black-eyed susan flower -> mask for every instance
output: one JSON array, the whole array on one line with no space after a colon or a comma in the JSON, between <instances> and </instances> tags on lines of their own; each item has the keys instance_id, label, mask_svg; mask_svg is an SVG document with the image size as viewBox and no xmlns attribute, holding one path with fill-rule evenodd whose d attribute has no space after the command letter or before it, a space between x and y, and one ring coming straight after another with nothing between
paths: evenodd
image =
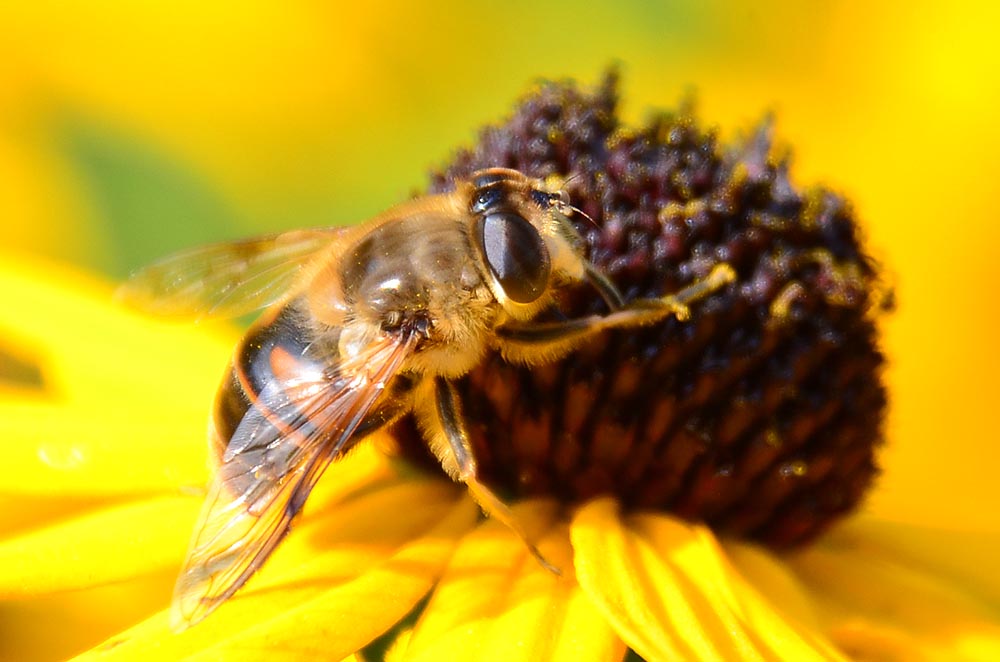
<instances>
[{"instance_id":1,"label":"black-eyed susan flower","mask_svg":"<svg viewBox=\"0 0 1000 662\"><path fill-rule=\"evenodd\" d=\"M961 566L995 540L946 547L926 532L849 517L875 479L886 399L875 321L885 293L847 203L827 190L797 191L788 180L787 162L773 153L766 123L741 144L722 149L686 115L661 115L639 130L623 127L616 117L614 79L592 95L568 85L542 85L505 124L485 130L479 143L434 180L436 190L480 167L503 166L561 181L585 217L577 220L591 260L632 300L673 292L726 262L738 280L699 302L686 322L673 319L648 329L610 333L556 363L526 370L491 357L459 383L475 451L487 483L513 500L515 516L561 576L540 567L518 536L496 521L480 519L475 502L434 468L409 418L328 470L289 538L245 589L194 629L171 633L165 609L146 617L150 601L122 609L139 623L97 644L83 659L339 659L351 656L402 659L621 659L629 653L650 660L992 659L1000 656L997 582L986 554L978 559L986 581L974 586ZM0 272L4 291L16 301L0 315L12 392L0 409L10 439L24 440L11 455L0 555L0 595L19 601L110 585L151 587L180 560L201 496L203 452L189 437L190 417L203 415L232 334L147 321L103 303L105 292L72 284L73 277L12 260ZM600 302L584 289L565 292L558 315L599 311ZM39 502L30 519L20 515L24 498Z\"/></svg>"}]
</instances>

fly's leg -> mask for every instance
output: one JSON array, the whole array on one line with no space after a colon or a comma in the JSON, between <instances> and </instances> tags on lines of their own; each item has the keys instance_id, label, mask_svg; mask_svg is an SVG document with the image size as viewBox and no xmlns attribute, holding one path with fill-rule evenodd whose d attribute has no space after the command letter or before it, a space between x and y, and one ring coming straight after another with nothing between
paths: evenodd
<instances>
[{"instance_id":1,"label":"fly's leg","mask_svg":"<svg viewBox=\"0 0 1000 662\"><path fill-rule=\"evenodd\" d=\"M473 497L488 515L504 524L523 540L529 551L542 567L556 575L561 575L561 571L542 556L504 501L489 488L478 479L477 465L461 413L459 397L454 387L448 380L439 377L434 380L434 395L437 421L447 443L446 448L439 450L450 455L448 465L452 459L455 465L451 467L456 473L455 478L466 486Z\"/></svg>"},{"instance_id":2,"label":"fly's leg","mask_svg":"<svg viewBox=\"0 0 1000 662\"><path fill-rule=\"evenodd\" d=\"M584 278L599 294L612 312L623 308L625 304L622 296L616 287L605 275L600 272L588 261L584 261Z\"/></svg>"},{"instance_id":3,"label":"fly's leg","mask_svg":"<svg viewBox=\"0 0 1000 662\"><path fill-rule=\"evenodd\" d=\"M539 323L525 322L510 323L496 329L501 351L509 358L524 360L535 364L540 356L552 360L565 353L584 340L606 330L620 328L630 328L652 324L674 314L681 321L690 318L690 305L710 295L736 279L735 270L725 262L715 266L708 276L670 295L656 299L643 299L631 302L604 315L596 315L556 322Z\"/></svg>"}]
</instances>

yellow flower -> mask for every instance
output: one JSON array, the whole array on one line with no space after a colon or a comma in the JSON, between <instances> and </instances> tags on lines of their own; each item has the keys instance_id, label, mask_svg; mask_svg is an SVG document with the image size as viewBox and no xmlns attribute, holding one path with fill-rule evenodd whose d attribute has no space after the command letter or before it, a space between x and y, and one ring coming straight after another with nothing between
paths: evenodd
<instances>
[{"instance_id":1,"label":"yellow flower","mask_svg":"<svg viewBox=\"0 0 1000 662\"><path fill-rule=\"evenodd\" d=\"M82 116L147 141L204 172L262 228L288 221L289 200L323 198L341 220L356 217L357 199L391 199L441 148L493 110L482 111L540 69L590 78L611 56L626 61L636 108L673 102L682 86L696 82L706 116L726 126L745 125L747 112L778 102L783 127L800 148L802 173L849 188L901 278L901 311L888 325L895 405L883 475L864 510L798 552L774 553L662 515L623 514L608 498L559 514L549 502L523 502L517 512L565 576L562 581L539 571L519 542L495 522L481 521L461 489L415 472L366 446L326 475L295 532L249 586L208 620L178 637L167 631L163 613L205 484L203 422L236 333L226 328L165 325L108 308L109 287L63 267L0 255L0 458L0 659L54 659L106 642L93 656L201 657L333 657L390 628L427 585L429 594L376 644L395 655L472 657L472 647L517 659L539 654L534 641L558 651L586 645L593 659L612 658L627 646L652 659L681 647L685 658L714 645L725 659L739 657L742 631L763 657L801 658L794 642L860 659L996 659L1000 546L989 408L997 398L994 358L997 307L989 305L997 269L988 252L997 237L991 164L997 150L995 53L990 44L993 6L822 7L777 1L746 14L726 5L649 17L646 6L587 9L556 3L525 21L499 21L451 6L365 8L348 17L320 5L249 10L235 3L184 5L180 11L113 3L100 7L8 2L0 48L0 164L5 244L107 264L114 249L64 154L60 118ZM454 41L426 35L480 34L485 24L492 38L456 57ZM398 125L397 132L344 132L342 127ZM429 107L447 107L448 123L427 120ZM565 38L597 48L551 48ZM510 59L510 43L535 44Z\"/></svg>"},{"instance_id":2,"label":"yellow flower","mask_svg":"<svg viewBox=\"0 0 1000 662\"><path fill-rule=\"evenodd\" d=\"M972 533L962 539L861 515L824 533L831 522L856 505L875 472L872 458L885 401L869 308L877 275L857 243L853 218L837 197L821 189L800 198L787 183L787 163L772 159L767 125L724 158L688 119L659 119L636 131L615 124L613 78L591 96L565 84L540 87L505 125L488 129L477 149L460 154L435 187L489 163L509 163L535 175L581 170L571 193L602 231L584 237L596 265L636 297L652 295L697 272L708 239L726 241L712 252L741 275L732 288L704 301L688 322L610 336L578 350L570 360L521 373L492 355L456 387L462 396L482 477L519 496L513 515L559 575L542 568L519 537L496 520L484 520L464 488L420 467L422 443L405 421L333 465L311 495L293 533L247 586L204 621L181 633L172 633L166 610L170 580L181 558L207 480L202 446L194 438L235 338L232 328L151 321L110 305L109 287L57 266L11 257L0 265L0 283L8 304L0 313L0 368L6 465L0 546L0 597L7 599L3 656L17 659L83 653L82 659L225 659L320 658L604 660L636 655L649 660L993 659L1000 657L999 578L991 574L997 539ZM580 315L594 296L566 289L559 306ZM658 251L679 255L664 260L643 243L644 214L651 209ZM34 637L42 647L18 648Z\"/></svg>"},{"instance_id":3,"label":"yellow flower","mask_svg":"<svg viewBox=\"0 0 1000 662\"><path fill-rule=\"evenodd\" d=\"M564 517L551 501L528 500L514 510L544 555L564 571L560 578L539 567L516 536L493 520L480 521L477 507L460 487L388 459L371 444L331 467L308 503L300 524L247 588L196 627L175 635L168 626L169 575L179 565L201 497L198 488L205 480L202 446L193 438L234 337L230 330L153 322L110 306L110 288L59 266L6 257L0 264L0 287L8 304L0 312L5 382L0 411L4 447L3 538L0 542L0 594L4 599L4 658L68 655L94 645L81 659L339 659L357 653L375 641L395 659L621 659L628 648L647 659L999 659L995 538L936 538L939 533L857 517L801 551L779 556L749 543L716 537L708 528L659 513L625 514L611 497L593 500ZM138 623L115 635L110 629L131 621ZM15 623L31 634L9 637Z\"/></svg>"}]
</instances>

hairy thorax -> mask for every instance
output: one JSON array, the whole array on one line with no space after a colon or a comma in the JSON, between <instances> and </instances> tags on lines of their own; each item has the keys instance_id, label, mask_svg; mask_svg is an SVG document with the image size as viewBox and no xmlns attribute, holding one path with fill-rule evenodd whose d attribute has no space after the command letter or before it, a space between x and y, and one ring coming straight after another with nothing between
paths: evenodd
<instances>
[{"instance_id":1,"label":"hairy thorax","mask_svg":"<svg viewBox=\"0 0 1000 662\"><path fill-rule=\"evenodd\" d=\"M405 368L418 373L429 372L447 376L464 374L482 358L489 330L497 318L499 309L479 269L471 258L467 229L451 216L429 211L421 214L388 220L360 239L348 252L337 279L341 294L352 314L342 322L340 346L342 356L349 356L376 333L418 333L417 345Z\"/></svg>"}]
</instances>

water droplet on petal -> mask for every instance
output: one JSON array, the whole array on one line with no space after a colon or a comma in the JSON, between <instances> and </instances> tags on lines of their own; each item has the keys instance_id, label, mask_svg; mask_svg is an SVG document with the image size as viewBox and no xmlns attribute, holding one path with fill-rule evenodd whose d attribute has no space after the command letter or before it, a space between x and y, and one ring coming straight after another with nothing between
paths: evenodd
<instances>
[{"instance_id":1,"label":"water droplet on petal","mask_svg":"<svg viewBox=\"0 0 1000 662\"><path fill-rule=\"evenodd\" d=\"M48 443L40 446L37 453L40 461L51 468L63 471L69 471L77 469L83 465L86 459L84 450L78 446L72 444L56 443Z\"/></svg>"}]
</instances>

